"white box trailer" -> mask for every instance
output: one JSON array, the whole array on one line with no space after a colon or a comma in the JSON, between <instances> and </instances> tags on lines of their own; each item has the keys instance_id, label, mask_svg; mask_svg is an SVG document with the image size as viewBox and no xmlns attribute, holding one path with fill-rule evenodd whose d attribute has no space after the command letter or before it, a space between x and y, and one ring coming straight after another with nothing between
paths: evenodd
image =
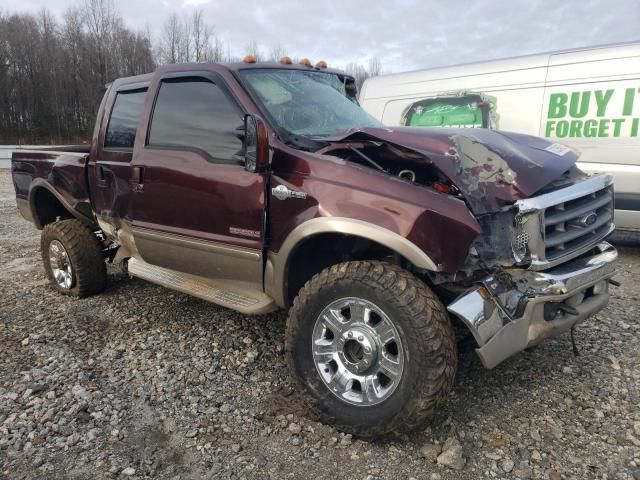
<instances>
[{"instance_id":1,"label":"white box trailer","mask_svg":"<svg viewBox=\"0 0 640 480\"><path fill-rule=\"evenodd\" d=\"M389 75L367 79L362 87L359 100L364 109L388 126L492 128L540 136L569 145L581 151L579 167L588 172L609 172L615 176L616 204L616 225L618 229L640 230L640 42L563 51Z\"/></svg>"}]
</instances>

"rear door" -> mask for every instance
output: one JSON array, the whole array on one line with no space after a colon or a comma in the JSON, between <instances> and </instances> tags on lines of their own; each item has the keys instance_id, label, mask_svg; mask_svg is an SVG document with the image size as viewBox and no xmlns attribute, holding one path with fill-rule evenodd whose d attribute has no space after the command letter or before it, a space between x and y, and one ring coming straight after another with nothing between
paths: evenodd
<instances>
[{"instance_id":1,"label":"rear door","mask_svg":"<svg viewBox=\"0 0 640 480\"><path fill-rule=\"evenodd\" d=\"M128 216L131 189L130 182L131 161L136 133L149 83L135 83L116 87L106 96L103 107L107 117L100 121L108 123L103 137L99 135L94 145L88 170L89 182L94 209L105 230L109 230L109 226L115 225Z\"/></svg>"},{"instance_id":2,"label":"rear door","mask_svg":"<svg viewBox=\"0 0 640 480\"><path fill-rule=\"evenodd\" d=\"M213 72L191 72L165 74L150 90L157 91L143 148L136 152L132 167L133 190L131 215L134 238L140 256L146 262L174 270L206 277L262 284L262 250L264 238L265 176L245 170L240 160L242 144L239 134L244 114L240 104L221 78Z\"/></svg>"}]
</instances>

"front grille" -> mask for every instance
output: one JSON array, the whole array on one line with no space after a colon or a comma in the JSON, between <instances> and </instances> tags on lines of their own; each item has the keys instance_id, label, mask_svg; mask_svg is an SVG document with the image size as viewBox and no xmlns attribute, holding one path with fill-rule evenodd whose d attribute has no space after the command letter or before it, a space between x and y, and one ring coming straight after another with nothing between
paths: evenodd
<instances>
[{"instance_id":1,"label":"front grille","mask_svg":"<svg viewBox=\"0 0 640 480\"><path fill-rule=\"evenodd\" d=\"M546 208L543 216L544 228L544 235L545 257L548 261L553 260L582 247L594 244L608 234L613 220L613 193L611 187L590 193L586 196L565 202Z\"/></svg>"},{"instance_id":2,"label":"front grille","mask_svg":"<svg viewBox=\"0 0 640 480\"><path fill-rule=\"evenodd\" d=\"M612 178L609 174L589 178L576 184L534 197L516 202L519 211L516 217L516 229L512 243L517 261L524 261L526 256L516 248L519 244L518 240L527 234L528 238L527 250L532 269L541 270L557 265L586 252L609 235L614 230L613 219L614 211Z\"/></svg>"}]
</instances>

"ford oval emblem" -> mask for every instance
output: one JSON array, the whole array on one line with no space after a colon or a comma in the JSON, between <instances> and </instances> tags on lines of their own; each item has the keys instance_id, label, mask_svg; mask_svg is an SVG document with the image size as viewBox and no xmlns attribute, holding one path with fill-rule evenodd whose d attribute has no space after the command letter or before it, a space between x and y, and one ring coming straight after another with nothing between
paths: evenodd
<instances>
[{"instance_id":1,"label":"ford oval emblem","mask_svg":"<svg viewBox=\"0 0 640 480\"><path fill-rule=\"evenodd\" d=\"M594 224L597 220L598 216L595 212L592 212L585 215L579 219L579 223L584 226L590 226Z\"/></svg>"}]
</instances>

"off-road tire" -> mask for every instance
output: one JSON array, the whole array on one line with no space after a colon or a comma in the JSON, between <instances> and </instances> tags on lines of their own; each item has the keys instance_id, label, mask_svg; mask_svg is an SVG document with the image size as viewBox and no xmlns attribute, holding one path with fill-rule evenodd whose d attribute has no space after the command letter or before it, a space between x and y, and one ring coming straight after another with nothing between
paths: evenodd
<instances>
[{"instance_id":1,"label":"off-road tire","mask_svg":"<svg viewBox=\"0 0 640 480\"><path fill-rule=\"evenodd\" d=\"M83 297L101 292L106 288L107 276L105 258L102 252L102 247L97 237L87 225L76 219L71 219L54 222L46 225L43 229L41 235L41 250L44 267L48 277L54 289L63 294L78 297ZM62 288L55 280L49 259L49 249L50 243L55 240L62 244L67 253L71 263L73 274L73 282L70 288Z\"/></svg>"},{"instance_id":2,"label":"off-road tire","mask_svg":"<svg viewBox=\"0 0 640 480\"><path fill-rule=\"evenodd\" d=\"M420 427L437 411L452 387L457 365L456 341L452 325L443 305L426 284L407 271L395 265L378 261L355 261L335 265L314 276L300 291L292 306L287 323L285 347L289 367L301 385L304 397L312 415L342 431L364 438L397 435ZM401 337L404 347L404 370L397 388L389 398L377 405L359 406L343 401L331 392L317 372L312 353L312 333L316 319L328 304L343 297L359 297L376 304L391 318Z\"/></svg>"}]
</instances>

